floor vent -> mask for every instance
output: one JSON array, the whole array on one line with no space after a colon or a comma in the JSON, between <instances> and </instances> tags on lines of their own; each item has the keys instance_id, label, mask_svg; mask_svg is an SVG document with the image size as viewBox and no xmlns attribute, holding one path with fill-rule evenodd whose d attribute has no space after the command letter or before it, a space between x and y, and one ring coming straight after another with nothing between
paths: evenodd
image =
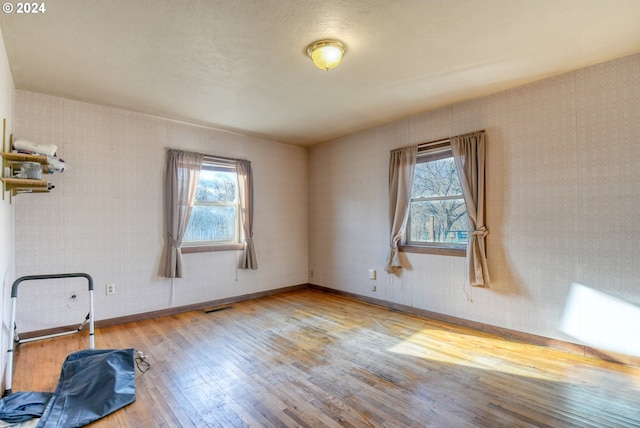
<instances>
[{"instance_id":1,"label":"floor vent","mask_svg":"<svg viewBox=\"0 0 640 428\"><path fill-rule=\"evenodd\" d=\"M232 309L232 306L223 306L225 307L221 307L210 309L205 311L205 313L212 313L224 310L231 309Z\"/></svg>"}]
</instances>

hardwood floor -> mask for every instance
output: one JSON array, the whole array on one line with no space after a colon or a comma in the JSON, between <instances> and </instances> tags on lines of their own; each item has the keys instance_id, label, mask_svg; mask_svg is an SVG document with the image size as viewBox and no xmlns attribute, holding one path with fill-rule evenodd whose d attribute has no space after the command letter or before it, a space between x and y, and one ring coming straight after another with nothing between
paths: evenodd
<instances>
[{"instance_id":1,"label":"hardwood floor","mask_svg":"<svg viewBox=\"0 0 640 428\"><path fill-rule=\"evenodd\" d=\"M503 427L640 427L640 369L591 359L551 349L509 341L469 329L408 315L314 290L301 290L234 304L228 309L213 312L197 311L96 330L96 348L135 348L147 354L151 370L136 375L136 402L91 425L97 427ZM87 337L76 335L18 345L13 391L54 391L64 357L87 346Z\"/></svg>"}]
</instances>

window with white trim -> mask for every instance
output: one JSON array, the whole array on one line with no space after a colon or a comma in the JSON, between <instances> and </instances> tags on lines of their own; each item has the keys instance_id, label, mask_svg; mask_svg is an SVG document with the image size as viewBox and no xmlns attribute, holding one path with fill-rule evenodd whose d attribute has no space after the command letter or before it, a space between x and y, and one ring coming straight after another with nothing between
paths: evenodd
<instances>
[{"instance_id":1,"label":"window with white trim","mask_svg":"<svg viewBox=\"0 0 640 428\"><path fill-rule=\"evenodd\" d=\"M191 212L188 225L183 242L183 247L192 247L236 244L240 242L240 228L238 188L238 182L235 162L230 162L205 160L202 165L198 180L194 205Z\"/></svg>"},{"instance_id":2,"label":"window with white trim","mask_svg":"<svg viewBox=\"0 0 640 428\"><path fill-rule=\"evenodd\" d=\"M406 245L415 246L439 248L466 248L468 236L468 220L460 183L449 141L437 144L433 144L419 149L415 170L410 205L409 219L406 231Z\"/></svg>"}]
</instances>

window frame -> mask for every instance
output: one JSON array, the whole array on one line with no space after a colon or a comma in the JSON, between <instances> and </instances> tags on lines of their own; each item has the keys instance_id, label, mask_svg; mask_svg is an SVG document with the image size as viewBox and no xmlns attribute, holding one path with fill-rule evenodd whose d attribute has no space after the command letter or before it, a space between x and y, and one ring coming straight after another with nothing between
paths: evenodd
<instances>
[{"instance_id":1,"label":"window frame","mask_svg":"<svg viewBox=\"0 0 640 428\"><path fill-rule=\"evenodd\" d=\"M240 205L236 162L232 160L205 157L202 164L201 171L207 170L220 171L233 171L236 177L236 189L235 202L231 203L227 202L203 202L195 201L193 206L234 206L236 210L236 215L234 239L222 241L183 241L181 248L182 254L191 253L196 253L217 251L240 250L244 249L240 212Z\"/></svg>"},{"instance_id":2,"label":"window frame","mask_svg":"<svg viewBox=\"0 0 640 428\"><path fill-rule=\"evenodd\" d=\"M411 221L411 204L417 200L436 200L453 199L452 195L443 197L421 198L410 198L409 215L403 240L399 246L399 250L403 252L410 253L431 254L464 257L466 256L467 243L463 244L453 243L435 243L409 241ZM453 157L450 139L445 139L419 146L416 164L430 162ZM464 199L462 194L455 195L455 199Z\"/></svg>"}]
</instances>

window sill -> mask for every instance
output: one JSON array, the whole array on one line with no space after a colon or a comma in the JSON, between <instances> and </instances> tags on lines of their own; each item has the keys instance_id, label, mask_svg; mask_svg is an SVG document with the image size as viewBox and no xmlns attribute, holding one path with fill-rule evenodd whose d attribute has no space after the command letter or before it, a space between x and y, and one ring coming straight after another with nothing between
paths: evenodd
<instances>
[{"instance_id":1,"label":"window sill","mask_svg":"<svg viewBox=\"0 0 640 428\"><path fill-rule=\"evenodd\" d=\"M244 250L244 244L227 244L225 245L199 246L181 247L182 254L197 253L206 252L225 251Z\"/></svg>"},{"instance_id":2,"label":"window sill","mask_svg":"<svg viewBox=\"0 0 640 428\"><path fill-rule=\"evenodd\" d=\"M447 247L429 246L403 245L399 245L399 250L402 252L409 253L428 254L443 255L459 257L466 257L466 248Z\"/></svg>"}]
</instances>

